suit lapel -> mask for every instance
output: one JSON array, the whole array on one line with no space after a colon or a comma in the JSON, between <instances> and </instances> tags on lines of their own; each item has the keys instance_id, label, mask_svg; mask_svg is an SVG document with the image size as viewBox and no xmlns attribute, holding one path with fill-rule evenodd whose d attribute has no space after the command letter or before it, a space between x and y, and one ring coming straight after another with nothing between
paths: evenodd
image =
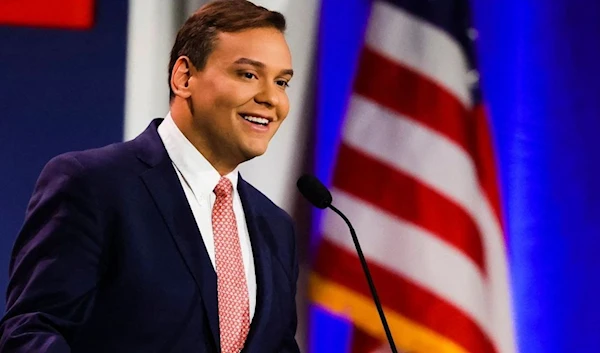
<instances>
[{"instance_id":1,"label":"suit lapel","mask_svg":"<svg viewBox=\"0 0 600 353\"><path fill-rule=\"evenodd\" d=\"M153 198L173 238L182 257L198 286L207 315L215 346L219 348L219 335L217 289L217 278L188 202L179 180L156 129L160 122L157 118L142 135L135 140L139 143L138 157L151 167L140 176Z\"/></svg>"},{"instance_id":2,"label":"suit lapel","mask_svg":"<svg viewBox=\"0 0 600 353\"><path fill-rule=\"evenodd\" d=\"M256 302L256 308L248 337L246 341L244 352L251 352L255 351L260 352L260 342L263 341L263 335L267 334L267 330L274 293L273 288L273 281L271 267L272 256L271 251L265 238L264 222L250 195L250 186L240 177L238 183L238 190L243 207L250 238L254 260L257 285Z\"/></svg>"}]
</instances>

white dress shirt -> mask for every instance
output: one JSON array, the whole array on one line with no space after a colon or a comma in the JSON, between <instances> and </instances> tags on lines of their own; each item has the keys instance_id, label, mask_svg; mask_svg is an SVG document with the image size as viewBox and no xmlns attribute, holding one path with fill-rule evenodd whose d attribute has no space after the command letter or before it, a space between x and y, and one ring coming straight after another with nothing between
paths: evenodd
<instances>
[{"instance_id":1,"label":"white dress shirt","mask_svg":"<svg viewBox=\"0 0 600 353\"><path fill-rule=\"evenodd\" d=\"M212 210L217 196L213 192L221 177L219 173L182 133L177 126L169 113L158 128L158 133L174 166L194 216L205 246L214 269L216 269L214 239L212 224ZM240 197L237 190L238 174L238 168L225 176L233 183L233 206L237 224L245 273L248 289L249 299L250 319L252 320L255 311L256 301L256 278L250 238Z\"/></svg>"}]
</instances>

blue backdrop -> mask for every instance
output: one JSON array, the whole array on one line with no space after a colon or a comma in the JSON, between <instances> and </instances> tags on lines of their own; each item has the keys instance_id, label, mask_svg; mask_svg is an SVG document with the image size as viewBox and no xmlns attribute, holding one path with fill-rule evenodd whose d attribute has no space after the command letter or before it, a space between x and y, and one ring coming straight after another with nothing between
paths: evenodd
<instances>
[{"instance_id":1,"label":"blue backdrop","mask_svg":"<svg viewBox=\"0 0 600 353\"><path fill-rule=\"evenodd\" d=\"M3 295L7 283L8 262L12 245L23 220L26 206L39 173L48 160L59 153L99 146L122 140L124 102L127 11L127 2L120 0L97 0L95 22L93 30L83 31L0 26L0 159L2 163L0 175L0 286ZM0 309L4 312L4 295L1 296Z\"/></svg>"},{"instance_id":2,"label":"blue backdrop","mask_svg":"<svg viewBox=\"0 0 600 353\"><path fill-rule=\"evenodd\" d=\"M499 154L504 205L506 209L519 350L524 353L595 352L600 345L600 301L600 255L600 236L600 149L597 136L600 131L600 44L600 3L587 0L516 0L494 1L475 0L474 5L475 22L480 32L478 49L484 92L491 109L494 133ZM0 288L5 288L9 254L35 180L43 165L49 158L64 151L98 146L120 140L122 136L127 8L126 2L119 0L98 0L95 28L86 32L0 27L0 157L3 162L0 177ZM343 115L351 77L368 10L368 0L323 0L318 72L318 83L328 89L319 91L318 110L317 175L328 180L340 120ZM311 344L317 352L342 352L347 338L347 326L324 313L316 311Z\"/></svg>"}]
</instances>

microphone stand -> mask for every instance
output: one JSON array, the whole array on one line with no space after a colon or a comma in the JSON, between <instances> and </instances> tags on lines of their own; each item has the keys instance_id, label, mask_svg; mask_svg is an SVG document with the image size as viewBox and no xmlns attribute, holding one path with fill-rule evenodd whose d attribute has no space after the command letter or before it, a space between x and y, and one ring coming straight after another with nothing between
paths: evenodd
<instances>
[{"instance_id":1,"label":"microphone stand","mask_svg":"<svg viewBox=\"0 0 600 353\"><path fill-rule=\"evenodd\" d=\"M357 237L355 231L350 222L344 214L331 204L327 206L340 216L346 223L350 229L351 235L361 263L364 272L373 298L378 312L383 326L391 349L393 353L398 353L389 327L373 281L364 256Z\"/></svg>"}]
</instances>

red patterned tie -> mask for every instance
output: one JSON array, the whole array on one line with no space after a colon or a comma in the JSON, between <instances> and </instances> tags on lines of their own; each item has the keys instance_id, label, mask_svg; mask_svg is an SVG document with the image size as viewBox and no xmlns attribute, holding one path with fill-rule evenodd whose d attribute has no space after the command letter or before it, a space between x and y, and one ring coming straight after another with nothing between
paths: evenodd
<instances>
[{"instance_id":1,"label":"red patterned tie","mask_svg":"<svg viewBox=\"0 0 600 353\"><path fill-rule=\"evenodd\" d=\"M216 263L218 300L221 353L228 353L239 352L243 347L249 331L250 322L249 315L249 298L239 238L236 220L233 208L233 187L231 181L223 176L215 188L216 200L212 212L212 221L214 237Z\"/></svg>"}]
</instances>

